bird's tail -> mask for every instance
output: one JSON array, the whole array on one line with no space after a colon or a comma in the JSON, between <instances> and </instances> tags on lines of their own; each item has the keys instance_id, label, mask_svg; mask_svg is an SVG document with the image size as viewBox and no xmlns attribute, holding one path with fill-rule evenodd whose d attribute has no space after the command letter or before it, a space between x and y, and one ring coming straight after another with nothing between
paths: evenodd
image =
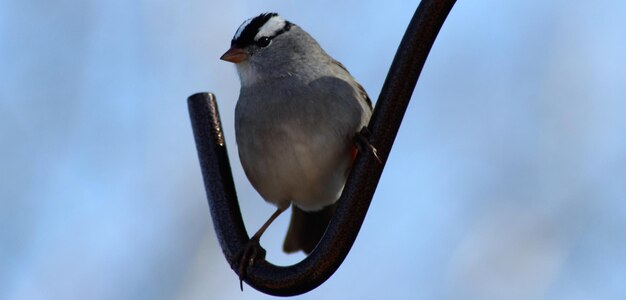
<instances>
[{"instance_id":1,"label":"bird's tail","mask_svg":"<svg viewBox=\"0 0 626 300\"><path fill-rule=\"evenodd\" d=\"M302 249L307 254L311 253L321 239L336 209L337 203L328 206L319 211L313 212L307 212L292 204L292 213L289 227L283 246L283 251L287 253L292 253Z\"/></svg>"}]
</instances>

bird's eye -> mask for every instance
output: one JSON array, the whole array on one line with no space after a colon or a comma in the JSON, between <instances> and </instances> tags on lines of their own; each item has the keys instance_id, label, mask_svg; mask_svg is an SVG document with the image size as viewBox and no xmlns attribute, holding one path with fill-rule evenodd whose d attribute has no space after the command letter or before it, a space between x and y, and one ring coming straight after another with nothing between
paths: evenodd
<instances>
[{"instance_id":1,"label":"bird's eye","mask_svg":"<svg viewBox=\"0 0 626 300\"><path fill-rule=\"evenodd\" d=\"M269 37L261 37L256 43L258 46L262 47L266 47L270 44L271 40Z\"/></svg>"}]
</instances>

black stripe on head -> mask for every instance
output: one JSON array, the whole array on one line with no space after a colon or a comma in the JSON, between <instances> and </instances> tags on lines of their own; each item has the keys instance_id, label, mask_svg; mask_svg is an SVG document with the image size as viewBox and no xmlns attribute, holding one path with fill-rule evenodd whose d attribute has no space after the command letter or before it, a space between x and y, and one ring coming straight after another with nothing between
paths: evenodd
<instances>
[{"instance_id":1,"label":"black stripe on head","mask_svg":"<svg viewBox=\"0 0 626 300\"><path fill-rule=\"evenodd\" d=\"M244 48L255 43L254 37L258 34L261 27L267 23L272 17L278 16L278 13L263 13L256 17L247 20L242 23L236 33L231 42L231 47ZM285 20L285 27L281 29L274 33L274 35L268 38L272 38L290 29L292 24Z\"/></svg>"}]
</instances>

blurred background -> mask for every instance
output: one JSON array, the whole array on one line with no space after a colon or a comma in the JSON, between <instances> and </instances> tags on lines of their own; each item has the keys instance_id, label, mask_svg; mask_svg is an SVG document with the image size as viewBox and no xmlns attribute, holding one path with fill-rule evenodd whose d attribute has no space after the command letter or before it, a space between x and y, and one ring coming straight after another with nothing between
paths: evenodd
<instances>
[{"instance_id":1,"label":"blurred background","mask_svg":"<svg viewBox=\"0 0 626 300\"><path fill-rule=\"evenodd\" d=\"M399 42L418 1L183 1L11 0L0 2L0 299L271 299L247 286L240 293L238 280L223 257L212 228L186 106L186 96L203 90L217 93L239 197L248 231L255 231L274 210L251 188L239 164L232 117L240 85L233 65L219 60L241 22L264 11L276 11L311 33L333 57L343 62L375 100ZM626 2L619 0L580 1L477 0L458 2L441 32L422 74L361 233L342 267L324 284L301 299L624 299L626 288ZM289 217L285 213L261 239L270 261L283 265L295 263L305 256L282 254L281 247Z\"/></svg>"}]
</instances>

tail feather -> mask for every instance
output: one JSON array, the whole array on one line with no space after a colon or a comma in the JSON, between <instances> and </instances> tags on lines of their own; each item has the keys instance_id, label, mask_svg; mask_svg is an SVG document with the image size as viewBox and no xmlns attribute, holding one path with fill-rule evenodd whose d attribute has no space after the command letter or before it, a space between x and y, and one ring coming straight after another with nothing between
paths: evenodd
<instances>
[{"instance_id":1,"label":"tail feather","mask_svg":"<svg viewBox=\"0 0 626 300\"><path fill-rule=\"evenodd\" d=\"M319 211L313 212L307 212L292 204L292 213L289 228L283 246L283 251L287 253L291 253L302 250L307 254L311 253L321 239L336 209L337 203L335 203L326 207Z\"/></svg>"}]
</instances>

